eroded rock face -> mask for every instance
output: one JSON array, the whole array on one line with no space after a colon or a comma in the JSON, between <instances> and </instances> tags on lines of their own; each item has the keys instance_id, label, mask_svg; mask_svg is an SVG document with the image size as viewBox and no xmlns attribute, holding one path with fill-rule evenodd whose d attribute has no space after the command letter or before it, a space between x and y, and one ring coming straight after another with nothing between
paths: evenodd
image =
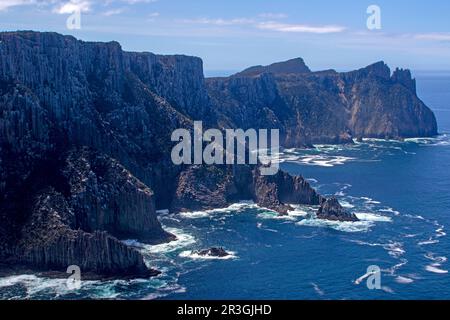
<instances>
[{"instance_id":1,"label":"eroded rock face","mask_svg":"<svg viewBox=\"0 0 450 320\"><path fill-rule=\"evenodd\" d=\"M261 175L259 167L254 170L254 188L253 186L255 202L262 206L280 213L281 214L287 214L288 211L293 209L288 204L295 204L318 205L323 201L323 197L318 194L302 176L293 176L281 170L275 175L271 176L265 176Z\"/></svg>"},{"instance_id":2,"label":"eroded rock face","mask_svg":"<svg viewBox=\"0 0 450 320\"><path fill-rule=\"evenodd\" d=\"M115 160L86 148L71 150L65 161L66 165L63 170L63 175L67 178L70 189L70 203L77 214L73 225L76 229L80 228L88 232L92 232L96 230L104 230L121 239L136 239L148 243L161 243L175 238L163 230L156 216L154 197L154 192L135 177Z\"/></svg>"},{"instance_id":3,"label":"eroded rock face","mask_svg":"<svg viewBox=\"0 0 450 320\"><path fill-rule=\"evenodd\" d=\"M195 210L205 210L226 207L230 202L232 195L237 192L236 186L234 185L232 173L228 166L216 166L195 165L189 166L178 175L177 187L172 204L171 212L175 212Z\"/></svg>"},{"instance_id":4,"label":"eroded rock face","mask_svg":"<svg viewBox=\"0 0 450 320\"><path fill-rule=\"evenodd\" d=\"M80 230L70 229L69 224L75 214L63 196L57 192L50 189L36 197L36 201L32 208L32 214L22 230L22 237L14 251L13 261L38 267L42 270L56 270L64 272L67 267L73 265L79 266L82 272L94 272L101 275L130 276L151 276L159 273L154 270L147 268L140 253L136 250L127 246L107 233L98 231L91 233Z\"/></svg>"},{"instance_id":5,"label":"eroded rock face","mask_svg":"<svg viewBox=\"0 0 450 320\"><path fill-rule=\"evenodd\" d=\"M437 125L433 112L416 96L416 86L409 70L396 69L391 76L391 69L382 61L359 70L345 73L339 73L332 70L311 73L307 69L298 71L299 67L293 68L291 73L287 72L292 60L266 67L254 67L227 78L215 78L207 79L206 83L213 104L219 112L218 118L231 127L254 128L280 128L281 144L285 147L299 147L325 143L329 144L351 143L353 138L381 138L400 139L409 137L432 136L437 134Z\"/></svg>"},{"instance_id":6,"label":"eroded rock face","mask_svg":"<svg viewBox=\"0 0 450 320\"><path fill-rule=\"evenodd\" d=\"M345 221L352 222L359 221L355 214L347 212L339 203L336 198L330 198L322 203L317 213L317 217L320 219L335 221Z\"/></svg>"},{"instance_id":7,"label":"eroded rock face","mask_svg":"<svg viewBox=\"0 0 450 320\"><path fill-rule=\"evenodd\" d=\"M159 274L146 267L141 253L116 239L136 239L149 243L158 243L174 240L174 236L164 231L156 217L153 192L114 159L85 147L74 149L61 155L62 159L40 168L25 181L23 190L17 189L15 195L19 204L14 204L10 209L2 204L2 224L5 229L1 236L6 238L1 251L2 256L10 262L34 266L41 270L53 270L63 272L69 265L77 265L85 272L91 272L105 276L149 276Z\"/></svg>"},{"instance_id":8,"label":"eroded rock face","mask_svg":"<svg viewBox=\"0 0 450 320\"><path fill-rule=\"evenodd\" d=\"M285 214L293 208L288 204L297 204L318 205L324 200L309 184L306 180L299 176L292 176L281 170L274 176L262 176L259 167L242 165L228 166L199 166L190 166L180 174L178 186L173 203L172 212L197 210L205 210L226 207L237 201L244 200L252 200L258 205L275 211L281 214Z\"/></svg>"}]
</instances>

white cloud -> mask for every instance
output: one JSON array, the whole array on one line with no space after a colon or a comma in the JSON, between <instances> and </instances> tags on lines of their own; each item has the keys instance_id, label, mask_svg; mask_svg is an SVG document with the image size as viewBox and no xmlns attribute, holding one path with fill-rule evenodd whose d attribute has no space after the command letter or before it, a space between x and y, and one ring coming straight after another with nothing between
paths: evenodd
<instances>
[{"instance_id":1,"label":"white cloud","mask_svg":"<svg viewBox=\"0 0 450 320\"><path fill-rule=\"evenodd\" d=\"M267 22L263 22L259 23L257 27L260 29L273 31L293 33L311 33L320 34L337 33L345 31L347 29L344 27L335 25L313 26L301 24L295 24L279 23L271 21Z\"/></svg>"},{"instance_id":2,"label":"white cloud","mask_svg":"<svg viewBox=\"0 0 450 320\"><path fill-rule=\"evenodd\" d=\"M267 19L283 19L288 17L288 15L283 13L273 13L267 12L269 13L262 13L258 15L259 17Z\"/></svg>"},{"instance_id":3,"label":"white cloud","mask_svg":"<svg viewBox=\"0 0 450 320\"><path fill-rule=\"evenodd\" d=\"M225 19L220 18L216 19L202 18L198 18L200 19L186 19L181 21L187 23L201 24L205 24L222 26L241 25L246 24L250 24L254 23L254 20L245 18Z\"/></svg>"},{"instance_id":4,"label":"white cloud","mask_svg":"<svg viewBox=\"0 0 450 320\"><path fill-rule=\"evenodd\" d=\"M62 4L54 9L53 12L60 14L71 14L75 12L89 12L91 9L91 2L86 0L72 0L63 4Z\"/></svg>"},{"instance_id":5,"label":"white cloud","mask_svg":"<svg viewBox=\"0 0 450 320\"><path fill-rule=\"evenodd\" d=\"M429 33L425 34L419 34L414 37L417 39L422 40L441 41L450 41L450 33Z\"/></svg>"},{"instance_id":6,"label":"white cloud","mask_svg":"<svg viewBox=\"0 0 450 320\"><path fill-rule=\"evenodd\" d=\"M134 4L143 3L151 3L159 1L157 0L121 0L119 1L125 2L132 5Z\"/></svg>"},{"instance_id":7,"label":"white cloud","mask_svg":"<svg viewBox=\"0 0 450 320\"><path fill-rule=\"evenodd\" d=\"M102 15L107 16L111 16L118 15L124 12L126 10L123 8L116 8L118 9L113 9L103 12Z\"/></svg>"},{"instance_id":8,"label":"white cloud","mask_svg":"<svg viewBox=\"0 0 450 320\"><path fill-rule=\"evenodd\" d=\"M280 32L301 33L313 33L318 34L337 33L345 31L347 29L342 26L332 25L314 26L302 24L296 24L282 23L274 21L262 21L262 19L243 18L225 19L219 18L215 19L203 18L197 19L187 19L180 21L186 23L225 26L248 25L259 29ZM264 13L266 14L260 14L259 17L269 17L269 16L281 18L288 17L283 14Z\"/></svg>"},{"instance_id":9,"label":"white cloud","mask_svg":"<svg viewBox=\"0 0 450 320\"><path fill-rule=\"evenodd\" d=\"M0 0L0 11L6 10L11 7L17 6L34 4L36 2L33 0Z\"/></svg>"}]
</instances>

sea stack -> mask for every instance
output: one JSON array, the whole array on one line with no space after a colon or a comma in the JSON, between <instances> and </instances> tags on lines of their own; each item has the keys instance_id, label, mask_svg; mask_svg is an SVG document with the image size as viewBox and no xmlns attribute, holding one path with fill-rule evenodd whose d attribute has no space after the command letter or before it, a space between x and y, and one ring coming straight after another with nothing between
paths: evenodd
<instances>
[{"instance_id":1,"label":"sea stack","mask_svg":"<svg viewBox=\"0 0 450 320\"><path fill-rule=\"evenodd\" d=\"M354 222L359 221L355 214L347 212L339 203L337 199L333 197L323 202L320 207L317 213L317 217L320 219L335 221Z\"/></svg>"}]
</instances>

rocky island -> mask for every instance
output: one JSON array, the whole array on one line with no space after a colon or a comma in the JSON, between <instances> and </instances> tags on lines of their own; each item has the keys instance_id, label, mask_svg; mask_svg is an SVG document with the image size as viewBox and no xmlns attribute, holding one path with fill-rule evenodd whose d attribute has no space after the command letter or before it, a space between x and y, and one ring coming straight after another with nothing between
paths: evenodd
<instances>
[{"instance_id":1,"label":"rocky island","mask_svg":"<svg viewBox=\"0 0 450 320\"><path fill-rule=\"evenodd\" d=\"M268 66L256 66L227 78L204 79L201 59L182 55L168 56L123 51L117 42L101 43L80 41L72 37L54 33L26 32L0 32L0 260L9 265L21 264L37 269L64 271L70 265L79 265L83 270L106 276L150 276L158 273L145 264L142 253L120 240L135 239L152 244L170 241L175 237L163 229L157 218L157 210L169 208L173 212L226 207L233 202L250 199L262 206L286 215L292 204L320 205L318 218L355 221L355 216L345 212L335 199L327 200L315 191L304 178L281 172L273 176L262 176L257 166L238 165L216 166L175 166L170 158L172 131L178 128L192 128L193 120L202 120L209 128L280 128L282 146L287 147L303 147L318 143L351 143L354 138L372 137L397 139L416 136L431 136L438 133L434 115L415 94L415 82L407 70L392 71L382 62L353 72L341 73L333 71L312 72L300 58Z\"/></svg>"}]
</instances>

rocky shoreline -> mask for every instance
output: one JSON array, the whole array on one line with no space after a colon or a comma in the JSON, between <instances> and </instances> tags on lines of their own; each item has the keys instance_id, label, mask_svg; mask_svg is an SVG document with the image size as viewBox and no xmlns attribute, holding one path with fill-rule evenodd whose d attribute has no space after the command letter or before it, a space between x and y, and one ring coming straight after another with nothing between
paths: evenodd
<instances>
[{"instance_id":1,"label":"rocky shoreline","mask_svg":"<svg viewBox=\"0 0 450 320\"><path fill-rule=\"evenodd\" d=\"M83 272L101 277L146 277L156 275L157 271L146 265L141 252L120 240L133 239L152 245L173 240L174 236L164 231L157 217L157 211L168 208L174 212L222 208L241 200L252 200L260 206L285 214L291 209L289 204L320 205L318 218L356 222L355 216L344 211L336 200L327 200L316 192L304 178L279 171L275 176L262 176L258 166L176 166L170 161L171 133L178 128L191 129L194 120L201 120L209 128L280 129L283 147L303 147L318 143L349 143L354 138L376 137L395 138L436 135L437 131L435 116L416 96L415 83L408 70L397 70L392 74L383 62L353 72L339 73L333 71L313 72L299 59L264 67L258 66L227 78L204 79L201 59L182 55L168 56L123 51L118 43L84 42L58 33L23 32L0 32L0 259L11 264L64 273L68 265L79 265Z\"/></svg>"}]
</instances>

